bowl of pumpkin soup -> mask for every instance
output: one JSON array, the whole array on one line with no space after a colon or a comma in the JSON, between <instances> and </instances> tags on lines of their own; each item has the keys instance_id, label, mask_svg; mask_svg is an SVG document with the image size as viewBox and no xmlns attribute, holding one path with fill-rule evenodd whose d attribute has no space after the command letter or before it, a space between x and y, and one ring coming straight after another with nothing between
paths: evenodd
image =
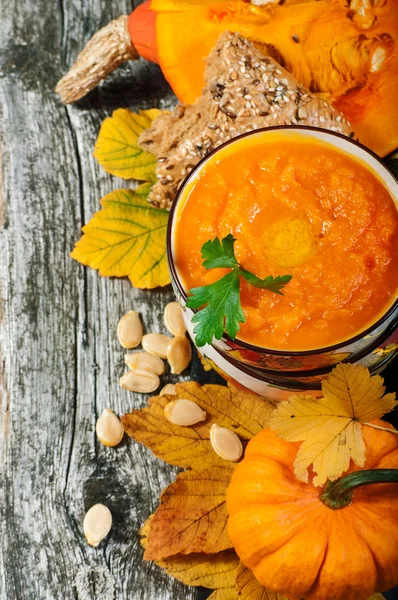
<instances>
[{"instance_id":1,"label":"bowl of pumpkin soup","mask_svg":"<svg viewBox=\"0 0 398 600\"><path fill-rule=\"evenodd\" d=\"M252 285L253 279L243 276L239 278L241 316L234 336L221 332L198 349L223 376L254 391L281 398L293 390L304 390L317 395L321 379L340 361L363 364L373 373L380 372L396 354L398 347L397 325L398 313L398 183L376 156L358 143L338 134L319 129L302 127L275 127L244 134L224 144L201 161L192 171L181 186L170 216L168 234L168 257L174 291L183 308L189 333L196 344L195 314L207 306L192 309L186 306L192 290L213 284L232 271L221 261L210 269L203 265L202 247L210 240L234 239L233 252L241 273L254 273L258 283L285 276L286 282L278 293L272 286ZM217 311L210 299L207 308L208 324L211 320L211 310Z\"/></svg>"}]
</instances>

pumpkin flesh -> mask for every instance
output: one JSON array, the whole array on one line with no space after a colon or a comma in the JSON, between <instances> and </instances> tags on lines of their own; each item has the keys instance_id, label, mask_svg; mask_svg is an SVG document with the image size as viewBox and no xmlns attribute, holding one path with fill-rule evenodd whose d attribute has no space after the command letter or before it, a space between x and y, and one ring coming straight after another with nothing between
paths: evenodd
<instances>
[{"instance_id":1,"label":"pumpkin flesh","mask_svg":"<svg viewBox=\"0 0 398 600\"><path fill-rule=\"evenodd\" d=\"M175 231L175 263L185 290L213 283L229 271L224 269L206 269L202 264L201 247L210 238L222 238L230 232L236 239L235 252L238 262L251 272L260 276L290 274L293 278L281 295L272 295L268 290L256 289L243 280L240 285L240 301L246 321L240 326L237 337L247 343L276 350L301 351L331 346L353 337L369 327L385 314L395 299L398 282L398 248L394 239L398 241L398 214L392 199L376 177L361 164L327 144L306 141L293 131L286 137L286 132L270 132L241 139L210 158L192 185L187 187L180 200Z\"/></svg>"},{"instance_id":2,"label":"pumpkin flesh","mask_svg":"<svg viewBox=\"0 0 398 600\"><path fill-rule=\"evenodd\" d=\"M156 14L156 50L153 54L177 96L184 103L192 103L201 93L204 83L205 60L221 33L226 30L233 31L261 44L295 76L300 84L312 91L321 93L346 115L360 141L383 157L398 146L398 57L395 41L398 37L398 4L393 0L366 2L362 0L351 0L349 9L345 0L288 0L282 4L258 7L242 0L195 0L178 2L174 0L151 0L146 9ZM143 45L144 30L140 35L139 19L133 11L130 22L137 21L132 37L134 44Z\"/></svg>"},{"instance_id":3,"label":"pumpkin flesh","mask_svg":"<svg viewBox=\"0 0 398 600\"><path fill-rule=\"evenodd\" d=\"M262 585L291 599L322 600L363 600L375 592L389 589L398 583L396 564L398 557L398 484L369 485L355 490L352 504L337 510L330 509L319 499L320 489L309 483L301 483L294 477L293 464L299 445L280 440L271 430L264 430L249 442L244 459L235 470L227 493L228 533L238 555ZM366 468L398 468L398 441L396 436L364 426L363 431L367 454ZM354 466L351 471L360 470Z\"/></svg>"}]
</instances>

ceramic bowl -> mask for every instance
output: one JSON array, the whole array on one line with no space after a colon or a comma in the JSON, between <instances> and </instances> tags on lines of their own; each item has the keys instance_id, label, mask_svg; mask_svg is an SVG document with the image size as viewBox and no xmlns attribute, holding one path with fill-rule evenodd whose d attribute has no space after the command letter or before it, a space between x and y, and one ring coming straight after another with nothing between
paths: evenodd
<instances>
[{"instance_id":1,"label":"ceramic bowl","mask_svg":"<svg viewBox=\"0 0 398 600\"><path fill-rule=\"evenodd\" d=\"M398 300L395 301L380 319L368 328L351 338L332 346L306 351L273 350L247 343L238 339L233 340L226 334L219 340L213 339L213 343L200 349L201 353L224 378L258 393L277 399L283 399L292 392L302 391L318 396L322 378L326 376L337 363L342 362L357 363L365 366L373 373L380 373L398 352ZM309 127L278 126L246 133L231 140L219 147L197 164L181 185L170 213L167 237L167 249L169 266L173 288L177 298L182 307L189 334L194 342L192 319L195 311L186 307L187 293L182 284L174 259L174 245L175 227L179 212L179 203L185 201L187 187L194 185L208 161L218 155L221 160L223 149L232 144L237 144L244 137L276 135L288 138L293 133L307 140L311 139L324 142L354 158L359 159L380 179L394 200L398 210L398 184L395 178L376 155L359 143L337 133Z\"/></svg>"}]
</instances>

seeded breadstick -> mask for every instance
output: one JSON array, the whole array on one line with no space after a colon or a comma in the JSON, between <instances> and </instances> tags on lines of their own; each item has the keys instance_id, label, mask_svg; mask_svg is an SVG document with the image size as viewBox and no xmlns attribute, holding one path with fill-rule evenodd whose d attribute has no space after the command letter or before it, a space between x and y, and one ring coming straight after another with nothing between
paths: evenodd
<instances>
[{"instance_id":1,"label":"seeded breadstick","mask_svg":"<svg viewBox=\"0 0 398 600\"><path fill-rule=\"evenodd\" d=\"M290 125L295 124L315 126L353 136L349 123L344 116L321 97L310 93L297 83L293 76L283 68L270 56L266 56L250 42L238 34L224 32L208 58L205 76L206 86L201 97L192 105L186 106L179 105L173 112L166 114L155 120L152 126L141 135L139 143L158 158L156 173L159 181L153 186L149 199L152 203L161 207L170 207L180 183L198 161L222 143L244 132L275 125Z\"/></svg>"},{"instance_id":2,"label":"seeded breadstick","mask_svg":"<svg viewBox=\"0 0 398 600\"><path fill-rule=\"evenodd\" d=\"M133 46L128 29L128 15L123 15L109 23L95 34L80 53L74 65L57 84L55 91L59 94L62 102L68 104L76 101L83 97L96 86L99 82L120 65L128 60L135 60L139 58L138 52Z\"/></svg>"}]
</instances>

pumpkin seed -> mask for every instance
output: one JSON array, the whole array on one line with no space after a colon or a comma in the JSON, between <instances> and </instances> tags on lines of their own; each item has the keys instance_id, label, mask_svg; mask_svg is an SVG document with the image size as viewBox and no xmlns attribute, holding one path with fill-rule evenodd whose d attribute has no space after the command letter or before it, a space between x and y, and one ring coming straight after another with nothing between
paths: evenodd
<instances>
[{"instance_id":1,"label":"pumpkin seed","mask_svg":"<svg viewBox=\"0 0 398 600\"><path fill-rule=\"evenodd\" d=\"M142 343L144 350L150 354L157 356L166 360L167 356L167 349L170 342L171 338L166 335L158 333L150 333L143 336Z\"/></svg>"},{"instance_id":2,"label":"pumpkin seed","mask_svg":"<svg viewBox=\"0 0 398 600\"><path fill-rule=\"evenodd\" d=\"M167 351L167 359L170 365L172 374L180 374L187 368L191 361L192 355L191 345L187 337L183 336L177 336L170 341Z\"/></svg>"},{"instance_id":3,"label":"pumpkin seed","mask_svg":"<svg viewBox=\"0 0 398 600\"><path fill-rule=\"evenodd\" d=\"M164 322L166 327L170 333L174 336L182 336L186 334L187 329L184 321L182 308L178 302L171 302L166 305L164 313Z\"/></svg>"},{"instance_id":4,"label":"pumpkin seed","mask_svg":"<svg viewBox=\"0 0 398 600\"><path fill-rule=\"evenodd\" d=\"M96 425L96 433L100 442L109 447L115 447L120 443L124 435L124 429L121 422L112 410L105 408L97 420Z\"/></svg>"},{"instance_id":5,"label":"pumpkin seed","mask_svg":"<svg viewBox=\"0 0 398 600\"><path fill-rule=\"evenodd\" d=\"M156 374L149 371L144 370L140 371L131 371L124 375L120 380L120 386L123 388L133 392L145 393L149 393L155 391L160 386L160 382L159 378Z\"/></svg>"},{"instance_id":6,"label":"pumpkin seed","mask_svg":"<svg viewBox=\"0 0 398 600\"><path fill-rule=\"evenodd\" d=\"M223 459L234 462L239 460L242 456L243 450L241 442L238 436L232 431L226 428L218 426L217 424L213 424L210 430L210 440L214 451Z\"/></svg>"},{"instance_id":7,"label":"pumpkin seed","mask_svg":"<svg viewBox=\"0 0 398 600\"><path fill-rule=\"evenodd\" d=\"M171 383L167 384L161 389L160 394L161 396L166 395L175 395L177 394L176 387L174 384L169 384Z\"/></svg>"},{"instance_id":8,"label":"pumpkin seed","mask_svg":"<svg viewBox=\"0 0 398 600\"><path fill-rule=\"evenodd\" d=\"M385 61L387 57L387 50L383 47L379 46L381 47L376 47L371 57L370 66L370 72L372 73L380 71L381 68Z\"/></svg>"},{"instance_id":9,"label":"pumpkin seed","mask_svg":"<svg viewBox=\"0 0 398 600\"><path fill-rule=\"evenodd\" d=\"M88 511L85 516L83 523L83 529L87 542L90 546L97 547L100 543L108 534L112 525L112 516L110 510L104 504L94 504Z\"/></svg>"},{"instance_id":10,"label":"pumpkin seed","mask_svg":"<svg viewBox=\"0 0 398 600\"><path fill-rule=\"evenodd\" d=\"M308 117L308 113L306 108L301 106L300 106L297 111L297 115L298 119L307 119Z\"/></svg>"},{"instance_id":11,"label":"pumpkin seed","mask_svg":"<svg viewBox=\"0 0 398 600\"><path fill-rule=\"evenodd\" d=\"M137 353L125 354L125 363L131 370L136 371L144 370L146 371L150 371L158 376L164 374L164 363L160 357L150 354L146 352L135 352Z\"/></svg>"},{"instance_id":12,"label":"pumpkin seed","mask_svg":"<svg viewBox=\"0 0 398 600\"><path fill-rule=\"evenodd\" d=\"M164 413L167 420L174 424L181 426L191 426L206 419L206 412L201 409L196 403L190 400L180 399L168 403L164 409Z\"/></svg>"},{"instance_id":13,"label":"pumpkin seed","mask_svg":"<svg viewBox=\"0 0 398 600\"><path fill-rule=\"evenodd\" d=\"M143 331L143 327L139 315L136 311L128 311L120 320L117 327L117 336L120 343L123 347L129 349L137 347L141 342Z\"/></svg>"}]
</instances>

